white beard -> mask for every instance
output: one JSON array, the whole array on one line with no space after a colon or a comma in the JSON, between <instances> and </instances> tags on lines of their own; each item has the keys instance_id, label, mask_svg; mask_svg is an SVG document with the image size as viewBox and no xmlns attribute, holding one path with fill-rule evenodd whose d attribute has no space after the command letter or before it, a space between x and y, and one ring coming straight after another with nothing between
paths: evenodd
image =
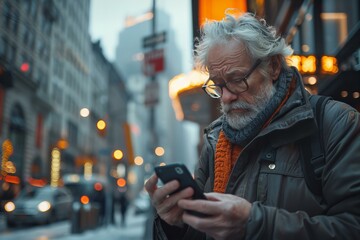
<instances>
[{"instance_id":1,"label":"white beard","mask_svg":"<svg viewBox=\"0 0 360 240\"><path fill-rule=\"evenodd\" d=\"M275 87L271 83L271 81L267 81L267 84L260 88L260 90L257 95L253 96L254 102L250 104L250 103L239 100L230 104L224 104L221 101L221 111L226 117L228 124L233 128L239 130L243 128L248 124L255 119L258 114L265 109L265 107L270 100L274 95L276 91ZM232 109L240 109L245 109L248 111L245 113L228 113Z\"/></svg>"}]
</instances>

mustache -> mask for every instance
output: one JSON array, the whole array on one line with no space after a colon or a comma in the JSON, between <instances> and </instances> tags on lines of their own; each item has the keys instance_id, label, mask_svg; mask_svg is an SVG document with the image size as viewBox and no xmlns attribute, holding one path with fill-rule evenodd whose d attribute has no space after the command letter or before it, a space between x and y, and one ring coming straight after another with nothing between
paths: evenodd
<instances>
[{"instance_id":1,"label":"mustache","mask_svg":"<svg viewBox=\"0 0 360 240\"><path fill-rule=\"evenodd\" d=\"M253 105L250 104L242 101L239 101L228 104L225 104L221 103L221 109L223 113L227 113L232 110L237 109L253 109Z\"/></svg>"}]
</instances>

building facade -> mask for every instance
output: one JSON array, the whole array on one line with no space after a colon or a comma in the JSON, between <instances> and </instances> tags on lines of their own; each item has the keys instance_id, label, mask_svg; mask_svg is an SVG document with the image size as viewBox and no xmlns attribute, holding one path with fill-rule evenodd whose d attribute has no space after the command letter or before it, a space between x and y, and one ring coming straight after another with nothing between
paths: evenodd
<instances>
[{"instance_id":1,"label":"building facade","mask_svg":"<svg viewBox=\"0 0 360 240\"><path fill-rule=\"evenodd\" d=\"M360 110L360 85L358 80L360 76L359 59L360 35L360 5L359 1L353 0L346 1L326 0L311 0L294 1L284 0L282 1L266 1L261 5L256 5L254 0L249 2L250 11L262 12L268 20L269 24L275 25L281 35L285 36L287 41L294 49L294 59L299 59L294 65L299 69L304 78L304 82L310 92L317 94L330 96L336 100L345 102Z\"/></svg>"},{"instance_id":2,"label":"building facade","mask_svg":"<svg viewBox=\"0 0 360 240\"><path fill-rule=\"evenodd\" d=\"M44 127L52 109L49 92L49 81L51 70L49 65L51 52L51 31L58 18L58 14L50 1L0 1L1 20L0 37L0 51L1 67L4 72L9 72L6 81L13 83L9 85L3 85L1 89L1 134L0 138L2 145L2 180L6 178L18 189L28 181L34 179L42 180L47 174L47 163L48 135L44 133Z\"/></svg>"},{"instance_id":3,"label":"building facade","mask_svg":"<svg viewBox=\"0 0 360 240\"><path fill-rule=\"evenodd\" d=\"M58 1L48 0L24 1L0 0L0 113L1 171L0 179L1 187L0 194L2 199L14 197L19 190L27 185L42 186L46 184L61 185L62 176L69 173L86 174L96 173L105 176L110 172L112 151L123 144L123 131L121 126L126 116L126 99L120 96L126 95L120 74L114 68L104 57L99 43L92 43L89 34L90 0L80 1ZM108 126L107 132L118 132L117 141L111 143L115 138L98 130L95 124L103 118ZM109 114L109 108L113 107L115 101L118 105L122 116L116 117L117 108L112 110L116 113ZM55 164L52 153L54 149L60 153L60 164ZM88 115L80 115L80 110L87 108Z\"/></svg>"}]
</instances>

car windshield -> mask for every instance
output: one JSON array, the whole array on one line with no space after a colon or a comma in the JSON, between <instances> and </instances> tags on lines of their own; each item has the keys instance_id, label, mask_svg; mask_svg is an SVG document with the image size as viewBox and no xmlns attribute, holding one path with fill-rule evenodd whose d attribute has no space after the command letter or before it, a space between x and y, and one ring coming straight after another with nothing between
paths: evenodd
<instances>
[{"instance_id":1,"label":"car windshield","mask_svg":"<svg viewBox=\"0 0 360 240\"><path fill-rule=\"evenodd\" d=\"M50 193L49 189L36 188L34 189L26 190L22 192L19 196L19 198L27 199L34 198L42 198L46 197L50 195L49 193Z\"/></svg>"}]
</instances>

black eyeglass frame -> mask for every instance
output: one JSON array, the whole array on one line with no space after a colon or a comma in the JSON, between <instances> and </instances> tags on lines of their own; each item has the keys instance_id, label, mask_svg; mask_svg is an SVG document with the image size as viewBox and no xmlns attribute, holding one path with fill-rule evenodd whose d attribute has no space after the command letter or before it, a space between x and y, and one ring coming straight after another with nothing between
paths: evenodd
<instances>
[{"instance_id":1,"label":"black eyeglass frame","mask_svg":"<svg viewBox=\"0 0 360 240\"><path fill-rule=\"evenodd\" d=\"M257 59L255 63L253 65L245 75L244 77L239 80L240 79L237 79L222 83L218 84L207 85L207 83L211 80L209 79L203 84L202 88L205 92L208 95L213 98L221 98L223 94L223 87L226 87L228 91L229 91L234 94L239 94L245 92L249 89L249 86L247 80L254 71L260 64L262 62L261 59ZM240 92L234 92L230 89L227 86L228 83L232 83L234 82L244 82L246 86L246 89ZM210 93L206 90L206 89L211 86L216 86L220 88L221 92L220 96L218 97L216 97Z\"/></svg>"}]
</instances>

